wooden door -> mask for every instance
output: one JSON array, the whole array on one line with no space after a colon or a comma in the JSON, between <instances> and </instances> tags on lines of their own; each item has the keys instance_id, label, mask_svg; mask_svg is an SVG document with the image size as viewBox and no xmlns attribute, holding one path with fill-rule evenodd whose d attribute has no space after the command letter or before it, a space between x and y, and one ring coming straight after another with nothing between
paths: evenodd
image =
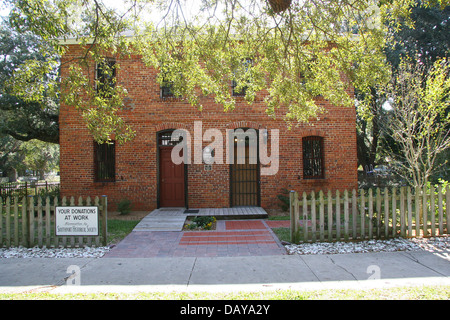
<instances>
[{"instance_id":1,"label":"wooden door","mask_svg":"<svg viewBox=\"0 0 450 320\"><path fill-rule=\"evenodd\" d=\"M160 147L160 182L159 180L160 188L160 207L185 207L185 168L183 163L178 165L174 164L171 159L172 147Z\"/></svg>"}]
</instances>

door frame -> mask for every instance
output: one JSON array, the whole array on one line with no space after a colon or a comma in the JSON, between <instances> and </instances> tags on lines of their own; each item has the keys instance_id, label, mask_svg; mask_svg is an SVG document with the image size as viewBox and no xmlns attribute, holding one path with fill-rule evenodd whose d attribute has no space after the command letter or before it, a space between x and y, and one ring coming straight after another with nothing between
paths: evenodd
<instances>
[{"instance_id":1,"label":"door frame","mask_svg":"<svg viewBox=\"0 0 450 320\"><path fill-rule=\"evenodd\" d=\"M160 172L160 152L162 148L173 148L173 146L167 145L167 146L160 144L160 138L162 134L172 132L176 129L166 129L156 132L156 147L157 145L156 152L156 169L157 173L156 177L157 187L157 209L161 208L160 202L161 190L160 192L161 187L161 183L160 181L161 177ZM186 163L184 165L184 206L187 210L189 208L188 205L188 167Z\"/></svg>"},{"instance_id":2,"label":"door frame","mask_svg":"<svg viewBox=\"0 0 450 320\"><path fill-rule=\"evenodd\" d=\"M256 206L259 207L261 206L261 181L260 172L259 149L259 129L244 127L240 127L242 128L235 128L233 131L234 134L235 130L241 129L245 131L249 129L252 129L256 131L257 148L256 153L257 151L256 176L256 182L257 202ZM234 206L233 203L233 188L232 183L233 185L232 168L233 164L229 163L229 202L230 208L235 207L240 207L238 206ZM233 145L233 152L234 152L235 145L234 138L230 137L229 141L232 141ZM233 158L235 156L233 153ZM229 148L231 148L230 145Z\"/></svg>"}]
</instances>

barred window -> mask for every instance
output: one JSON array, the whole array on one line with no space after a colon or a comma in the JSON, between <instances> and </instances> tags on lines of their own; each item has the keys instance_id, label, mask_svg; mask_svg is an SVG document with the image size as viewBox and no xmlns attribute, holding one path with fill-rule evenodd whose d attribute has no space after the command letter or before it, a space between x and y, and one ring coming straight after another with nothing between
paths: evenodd
<instances>
[{"instance_id":1,"label":"barred window","mask_svg":"<svg viewBox=\"0 0 450 320\"><path fill-rule=\"evenodd\" d=\"M162 78L162 82L160 86L160 95L161 99L172 98L176 98L179 96L175 95L174 88L174 83L173 79L170 79L168 75L169 75L168 71L163 67L162 68L161 74ZM176 76L182 77L181 73Z\"/></svg>"},{"instance_id":2,"label":"barred window","mask_svg":"<svg viewBox=\"0 0 450 320\"><path fill-rule=\"evenodd\" d=\"M174 146L182 142L184 138L182 134L178 133L176 137L174 133L175 130L169 129L171 130L166 130L159 133L158 136L158 146Z\"/></svg>"},{"instance_id":3,"label":"barred window","mask_svg":"<svg viewBox=\"0 0 450 320\"><path fill-rule=\"evenodd\" d=\"M249 58L247 58L242 61L240 66L236 67L234 71L234 73L235 77L242 76L251 68L253 64L253 60ZM234 78L231 83L232 91L232 95L235 96L245 96L248 88L248 86L243 86L242 88L238 89L237 87L238 83ZM243 79L243 81L247 81L248 84L250 80Z\"/></svg>"},{"instance_id":4,"label":"barred window","mask_svg":"<svg viewBox=\"0 0 450 320\"><path fill-rule=\"evenodd\" d=\"M324 178L324 147L323 138L318 136L309 136L302 139L303 149L303 175L304 179L317 179Z\"/></svg>"},{"instance_id":5,"label":"barred window","mask_svg":"<svg viewBox=\"0 0 450 320\"><path fill-rule=\"evenodd\" d=\"M113 59L104 59L102 62L97 64L96 69L96 89L98 94L103 95L107 97L111 95L116 83L116 61Z\"/></svg>"},{"instance_id":6,"label":"barred window","mask_svg":"<svg viewBox=\"0 0 450 320\"><path fill-rule=\"evenodd\" d=\"M173 88L173 83L168 81L163 81L163 83L160 88L161 90L161 98L169 98L174 97Z\"/></svg>"},{"instance_id":7,"label":"barred window","mask_svg":"<svg viewBox=\"0 0 450 320\"><path fill-rule=\"evenodd\" d=\"M232 91L232 95L235 96L244 96L246 95L247 87L248 86L244 86L242 89L238 90L237 87L237 82L234 80L232 80L232 85L231 83Z\"/></svg>"},{"instance_id":8,"label":"barred window","mask_svg":"<svg viewBox=\"0 0 450 320\"><path fill-rule=\"evenodd\" d=\"M115 182L115 143L113 140L112 142L100 144L94 141L94 178L96 182Z\"/></svg>"}]
</instances>

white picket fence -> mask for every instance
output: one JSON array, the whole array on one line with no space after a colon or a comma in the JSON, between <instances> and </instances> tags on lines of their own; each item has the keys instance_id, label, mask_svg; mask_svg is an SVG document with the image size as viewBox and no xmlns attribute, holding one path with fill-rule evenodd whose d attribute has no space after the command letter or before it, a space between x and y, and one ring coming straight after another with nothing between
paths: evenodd
<instances>
[{"instance_id":1,"label":"white picket fence","mask_svg":"<svg viewBox=\"0 0 450 320\"><path fill-rule=\"evenodd\" d=\"M358 190L339 192L312 192L308 194L304 192L301 196L295 191L290 191L290 216L291 224L290 231L291 242L342 241L389 238L396 237L419 237L438 236L450 233L450 187L445 188L441 187L421 190L417 188L402 187L390 189Z\"/></svg>"},{"instance_id":2,"label":"white picket fence","mask_svg":"<svg viewBox=\"0 0 450 320\"><path fill-rule=\"evenodd\" d=\"M19 201L18 198L13 199L6 197L5 205L1 205L3 200L0 196L0 248L4 247L8 248L22 246L27 247L42 246L51 247L77 247L106 245L107 241L107 197L95 197L95 199L79 197L77 202L73 196L68 200L65 196L60 203L57 198L51 199L48 196L45 200L40 197L28 196ZM96 236L62 236L56 235L55 224L55 208L59 206L94 206L98 207L99 215L99 234Z\"/></svg>"}]
</instances>

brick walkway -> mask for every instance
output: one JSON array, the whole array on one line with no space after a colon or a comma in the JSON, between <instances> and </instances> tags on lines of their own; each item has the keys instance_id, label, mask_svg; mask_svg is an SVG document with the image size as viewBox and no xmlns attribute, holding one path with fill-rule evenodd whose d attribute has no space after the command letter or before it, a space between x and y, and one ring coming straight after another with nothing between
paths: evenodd
<instances>
[{"instance_id":1,"label":"brick walkway","mask_svg":"<svg viewBox=\"0 0 450 320\"><path fill-rule=\"evenodd\" d=\"M151 257L211 257L244 256L282 255L287 253L270 228L279 227L289 227L289 221L242 220L218 220L214 231L194 231L176 232L160 231L156 232L142 231L133 231L104 257L140 257L144 258Z\"/></svg>"}]
</instances>

